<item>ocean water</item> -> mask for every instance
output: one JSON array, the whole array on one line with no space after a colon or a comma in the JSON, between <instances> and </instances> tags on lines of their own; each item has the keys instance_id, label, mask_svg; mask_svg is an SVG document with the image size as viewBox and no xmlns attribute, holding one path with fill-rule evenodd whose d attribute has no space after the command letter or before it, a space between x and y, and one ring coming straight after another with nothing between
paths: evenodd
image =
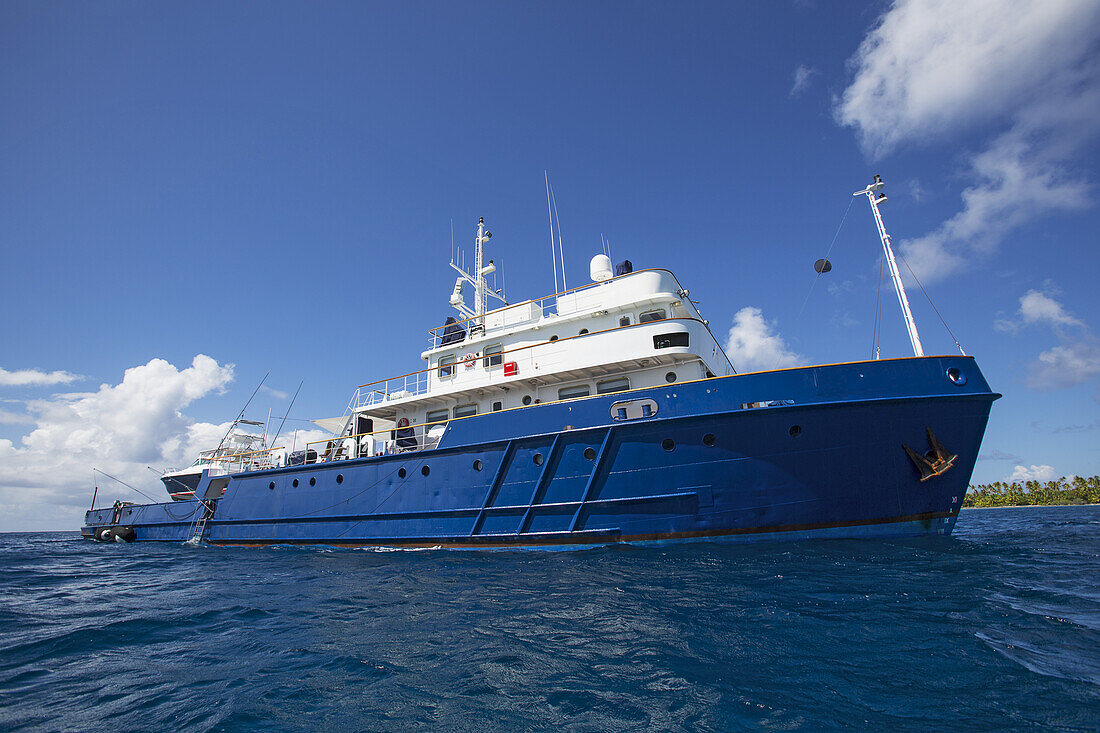
<instances>
[{"instance_id":1,"label":"ocean water","mask_svg":"<svg viewBox=\"0 0 1100 733\"><path fill-rule=\"evenodd\" d=\"M616 547L572 552L374 551L309 548L235 549L89 543L74 533L0 534L0 730L534 730L945 729L1051 729L1093 731L1100 729L1100 506L964 510L953 538L886 541L831 541L738 545L696 544L657 548Z\"/></svg>"}]
</instances>

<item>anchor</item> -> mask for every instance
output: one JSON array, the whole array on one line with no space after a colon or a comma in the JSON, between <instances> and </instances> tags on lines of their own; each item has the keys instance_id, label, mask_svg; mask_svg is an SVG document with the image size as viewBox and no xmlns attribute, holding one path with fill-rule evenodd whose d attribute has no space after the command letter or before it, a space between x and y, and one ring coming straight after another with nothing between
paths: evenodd
<instances>
[{"instance_id":1,"label":"anchor","mask_svg":"<svg viewBox=\"0 0 1100 733\"><path fill-rule=\"evenodd\" d=\"M931 427L926 427L927 434L931 448L925 455L919 454L907 445L903 444L904 449L922 475L919 481L923 482L933 477L942 475L952 468L958 456L954 454L949 455L947 451L936 437Z\"/></svg>"}]
</instances>

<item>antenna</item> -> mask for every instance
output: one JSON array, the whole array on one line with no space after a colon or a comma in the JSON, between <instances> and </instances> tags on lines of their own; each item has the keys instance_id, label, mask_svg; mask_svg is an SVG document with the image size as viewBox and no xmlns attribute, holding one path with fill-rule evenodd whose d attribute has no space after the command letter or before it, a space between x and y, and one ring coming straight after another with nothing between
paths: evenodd
<instances>
[{"instance_id":1,"label":"antenna","mask_svg":"<svg viewBox=\"0 0 1100 733\"><path fill-rule=\"evenodd\" d=\"M569 289L566 283L564 255L562 249L562 244L560 228L560 220L558 217L558 212L556 202L556 196L553 189L552 184L549 184L551 196L553 200L554 217L558 235L558 248L560 259L562 275L562 291Z\"/></svg>"},{"instance_id":2,"label":"antenna","mask_svg":"<svg viewBox=\"0 0 1100 733\"><path fill-rule=\"evenodd\" d=\"M920 357L924 356L923 349L896 262L891 243L891 239L886 231L879 207L888 200L885 194L880 192L885 185L880 175L876 174L873 183L866 188L853 194L853 196L866 195L870 204L879 234L887 264L892 278L905 321L908 333L915 356Z\"/></svg>"},{"instance_id":3,"label":"antenna","mask_svg":"<svg viewBox=\"0 0 1100 733\"><path fill-rule=\"evenodd\" d=\"M554 227L551 204L550 185L548 179L548 173L544 168L544 179L546 188L551 247L553 262L554 286L554 293L559 292L557 281L557 255L554 242Z\"/></svg>"}]
</instances>

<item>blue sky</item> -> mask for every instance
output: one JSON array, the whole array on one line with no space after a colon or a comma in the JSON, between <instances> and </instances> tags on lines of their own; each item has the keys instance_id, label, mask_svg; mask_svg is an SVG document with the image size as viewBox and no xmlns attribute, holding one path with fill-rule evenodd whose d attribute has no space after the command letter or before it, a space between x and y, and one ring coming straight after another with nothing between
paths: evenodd
<instances>
[{"instance_id":1,"label":"blue sky","mask_svg":"<svg viewBox=\"0 0 1100 733\"><path fill-rule=\"evenodd\" d=\"M879 172L888 183L887 226L954 332L1004 398L996 404L974 480L1100 473L1100 359L1097 272L1100 6L1093 2L1019 2L1010 18L998 2L928 2L888 3L338 3L102 3L6 2L0 8L0 249L3 254L0 335L0 529L76 527L88 499L93 464L159 495L159 482L145 467L184 464L240 407L268 369L272 374L249 415L279 414L302 379L294 418L339 415L355 385L419 368L428 329L448 316L450 226L466 245L480 215L494 232L490 254L502 267L512 300L553 291L542 172L548 170L557 194L569 283L581 284L604 235L617 259L676 271L724 341L731 328L739 369L768 361L807 364L869 357L880 249L867 204L855 202L830 254L835 268L811 289L814 260L824 254L855 192ZM955 346L915 285L909 293L927 353L950 353ZM887 297L882 354L903 357L909 346L896 301Z\"/></svg>"}]
</instances>

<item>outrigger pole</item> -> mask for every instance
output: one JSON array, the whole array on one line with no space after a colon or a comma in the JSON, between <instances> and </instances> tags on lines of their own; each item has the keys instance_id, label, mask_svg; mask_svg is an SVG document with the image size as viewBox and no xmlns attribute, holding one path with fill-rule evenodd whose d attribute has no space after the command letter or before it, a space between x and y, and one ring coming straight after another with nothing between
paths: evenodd
<instances>
[{"instance_id":1,"label":"outrigger pole","mask_svg":"<svg viewBox=\"0 0 1100 733\"><path fill-rule=\"evenodd\" d=\"M882 244L884 253L901 307L909 337L915 356L924 357L924 352L892 249L890 236L887 234L881 214L878 207L888 200L885 194L880 192L885 185L880 176L876 173L873 183L866 188L853 194L853 196L866 195L870 204Z\"/></svg>"}]
</instances>

